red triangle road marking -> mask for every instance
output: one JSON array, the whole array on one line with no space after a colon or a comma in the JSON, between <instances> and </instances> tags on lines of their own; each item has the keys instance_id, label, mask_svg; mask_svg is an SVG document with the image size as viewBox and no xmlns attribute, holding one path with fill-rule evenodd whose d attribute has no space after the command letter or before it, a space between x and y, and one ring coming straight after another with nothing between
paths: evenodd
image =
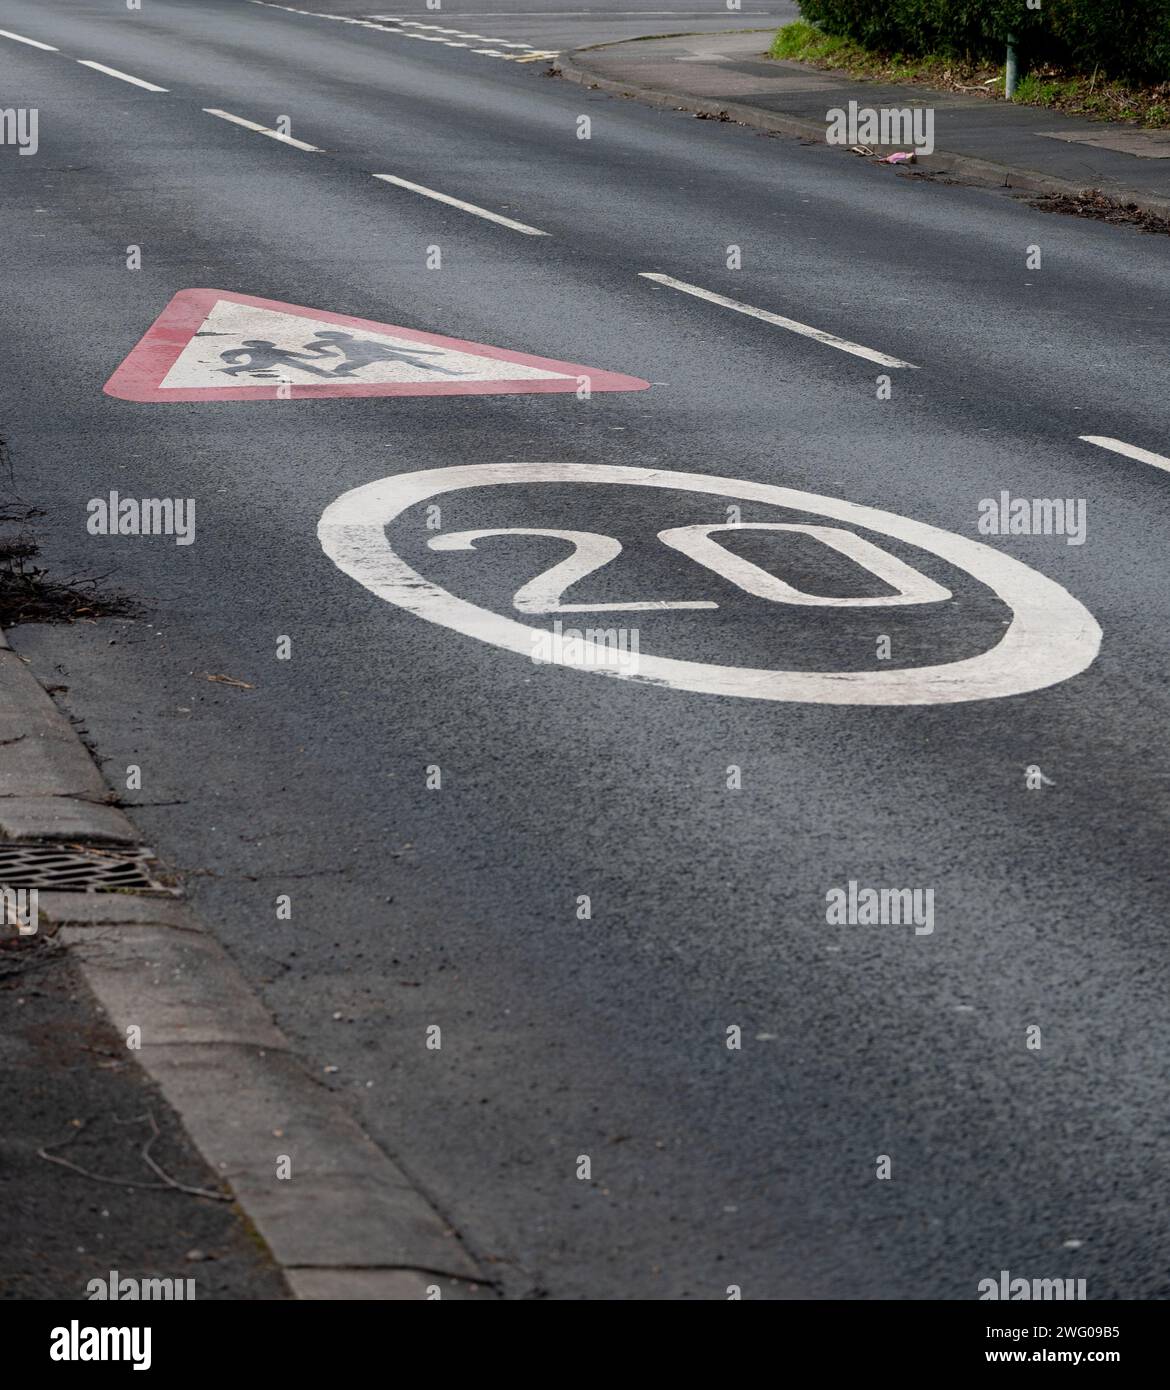
<instances>
[{"instance_id":1,"label":"red triangle road marking","mask_svg":"<svg viewBox=\"0 0 1170 1390\"><path fill-rule=\"evenodd\" d=\"M650 383L640 378L302 306L215 289L181 289L103 387L107 395L136 402L254 400L296 397L438 395L575 392L584 377L591 392L646 390Z\"/></svg>"}]
</instances>

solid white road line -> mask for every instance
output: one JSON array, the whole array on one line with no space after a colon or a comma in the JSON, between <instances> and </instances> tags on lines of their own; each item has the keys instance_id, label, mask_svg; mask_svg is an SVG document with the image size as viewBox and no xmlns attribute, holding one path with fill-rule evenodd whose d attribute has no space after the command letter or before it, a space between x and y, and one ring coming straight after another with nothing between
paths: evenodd
<instances>
[{"instance_id":1,"label":"solid white road line","mask_svg":"<svg viewBox=\"0 0 1170 1390\"><path fill-rule=\"evenodd\" d=\"M1110 437L1084 435L1078 437L1084 441L1166 471L1170 472L1170 459L1150 451Z\"/></svg>"},{"instance_id":2,"label":"solid white road line","mask_svg":"<svg viewBox=\"0 0 1170 1390\"><path fill-rule=\"evenodd\" d=\"M35 47L42 50L55 52L60 51L56 47L6 30L0 29L0 36Z\"/></svg>"},{"instance_id":3,"label":"solid white road line","mask_svg":"<svg viewBox=\"0 0 1170 1390\"><path fill-rule=\"evenodd\" d=\"M450 47L469 49L474 53L514 62L529 62L559 57L558 51L536 50L529 44L503 40L392 16L374 16L370 19L310 11L275 3L271 0L250 0L250 2L304 16L333 20L346 24L389 33L405 39L435 43ZM499 48L473 48L463 39L496 44ZM395 27L372 22L381 17L393 23ZM455 39L442 36L446 35L457 35ZM502 49L517 50L503 53ZM422 34L416 30L432 31Z\"/></svg>"},{"instance_id":4,"label":"solid white road line","mask_svg":"<svg viewBox=\"0 0 1170 1390\"><path fill-rule=\"evenodd\" d=\"M464 201L395 176L383 174L374 174L375 178L403 188L473 214L527 235L547 237L548 233L502 215L482 208Z\"/></svg>"},{"instance_id":5,"label":"solid white road line","mask_svg":"<svg viewBox=\"0 0 1170 1390\"><path fill-rule=\"evenodd\" d=\"M915 365L851 342L833 334L761 309L754 307L663 274L640 271L639 276L780 327L851 354L888 367L917 369Z\"/></svg>"},{"instance_id":6,"label":"solid white road line","mask_svg":"<svg viewBox=\"0 0 1170 1390\"><path fill-rule=\"evenodd\" d=\"M202 108L207 113L269 137L307 152L321 152L319 148L312 145L223 110L211 108Z\"/></svg>"},{"instance_id":7,"label":"solid white road line","mask_svg":"<svg viewBox=\"0 0 1170 1390\"><path fill-rule=\"evenodd\" d=\"M79 60L80 64L136 86L153 92L160 93L168 91L168 89L92 60Z\"/></svg>"},{"instance_id":8,"label":"solid white road line","mask_svg":"<svg viewBox=\"0 0 1170 1390\"><path fill-rule=\"evenodd\" d=\"M615 16L629 16L642 17L646 15L706 17L709 12L700 10L686 10L682 11L664 10L617 11L602 9L555 12L557 17L568 16L576 17L601 15L607 18ZM494 17L513 17L531 19L534 12L530 10L522 12L450 12L447 17L470 17L474 14L475 18ZM755 15L767 15L773 12L762 10L737 11L738 14ZM376 15L371 18L385 20L396 20L403 17L387 15Z\"/></svg>"}]
</instances>

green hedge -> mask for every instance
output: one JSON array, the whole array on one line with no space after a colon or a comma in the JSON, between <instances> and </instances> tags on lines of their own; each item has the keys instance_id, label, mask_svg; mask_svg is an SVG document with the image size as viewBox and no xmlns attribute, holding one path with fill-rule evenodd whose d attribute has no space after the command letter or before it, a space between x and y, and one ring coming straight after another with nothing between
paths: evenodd
<instances>
[{"instance_id":1,"label":"green hedge","mask_svg":"<svg viewBox=\"0 0 1170 1390\"><path fill-rule=\"evenodd\" d=\"M1019 37L1021 57L1026 62L1050 62L1088 73L1097 68L1110 77L1157 83L1170 80L1170 0L1043 0L1039 10L1028 9L1025 0L799 0L803 16L829 34L847 37L879 51L919 55L931 53L974 60L1002 61L1005 37L1011 31Z\"/></svg>"}]
</instances>

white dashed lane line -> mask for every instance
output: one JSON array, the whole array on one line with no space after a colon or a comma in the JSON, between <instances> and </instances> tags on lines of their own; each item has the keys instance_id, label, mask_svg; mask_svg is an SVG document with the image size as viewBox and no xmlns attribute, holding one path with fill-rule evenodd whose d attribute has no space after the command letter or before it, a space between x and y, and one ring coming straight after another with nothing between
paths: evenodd
<instances>
[{"instance_id":1,"label":"white dashed lane line","mask_svg":"<svg viewBox=\"0 0 1170 1390\"><path fill-rule=\"evenodd\" d=\"M448 195L393 175L375 174L375 178L467 212L530 236L546 236L550 234L523 223Z\"/></svg>"},{"instance_id":2,"label":"white dashed lane line","mask_svg":"<svg viewBox=\"0 0 1170 1390\"><path fill-rule=\"evenodd\" d=\"M394 16L375 15L368 19L322 13L276 3L272 0L250 0L253 3L304 16L332 20L342 23L392 34L402 38L436 43L514 62L531 62L559 57L559 51L537 49L531 45ZM473 47L473 44L490 44L494 47Z\"/></svg>"},{"instance_id":3,"label":"white dashed lane line","mask_svg":"<svg viewBox=\"0 0 1170 1390\"><path fill-rule=\"evenodd\" d=\"M55 52L60 51L53 46L34 39L23 36L10 31L0 29L0 36L21 43L46 51Z\"/></svg>"},{"instance_id":4,"label":"white dashed lane line","mask_svg":"<svg viewBox=\"0 0 1170 1390\"><path fill-rule=\"evenodd\" d=\"M79 64L120 80L155 93L166 93L168 89L95 61L77 59Z\"/></svg>"},{"instance_id":5,"label":"white dashed lane line","mask_svg":"<svg viewBox=\"0 0 1170 1390\"><path fill-rule=\"evenodd\" d=\"M1111 437L1083 435L1079 439L1099 447L1147 464L1170 473L1170 459L1141 447L1129 444Z\"/></svg>"},{"instance_id":6,"label":"white dashed lane line","mask_svg":"<svg viewBox=\"0 0 1170 1390\"><path fill-rule=\"evenodd\" d=\"M320 148L244 118L222 110L213 108L202 108L206 113L264 135L306 152L322 152Z\"/></svg>"},{"instance_id":7,"label":"white dashed lane line","mask_svg":"<svg viewBox=\"0 0 1170 1390\"><path fill-rule=\"evenodd\" d=\"M702 288L659 273L639 272L641 277L768 323L887 367L917 369L915 365L865 347L830 333L753 306L748 305Z\"/></svg>"},{"instance_id":8,"label":"white dashed lane line","mask_svg":"<svg viewBox=\"0 0 1170 1390\"><path fill-rule=\"evenodd\" d=\"M441 26L389 16L374 16L372 21L322 14L264 0L250 0L256 4L306 16L334 20L418 40L442 43L484 55L524 61L558 57L557 52L536 50L532 46ZM660 273L639 272L643 278L765 322L873 362L891 368L916 369L915 365L780 315L744 303ZM530 236L549 236L548 232L394 175L376 174L372 177ZM1111 437L1080 435L1080 440L1170 473L1170 458ZM320 148L240 116L217 108L202 108L209 114L306 152L321 153ZM152 92L166 93L169 89L93 60L75 59L81 65ZM48 52L60 52L55 46L0 28L0 37ZM495 48L471 49L470 41L495 44L515 51L507 54ZM386 20L393 28L373 21Z\"/></svg>"}]
</instances>

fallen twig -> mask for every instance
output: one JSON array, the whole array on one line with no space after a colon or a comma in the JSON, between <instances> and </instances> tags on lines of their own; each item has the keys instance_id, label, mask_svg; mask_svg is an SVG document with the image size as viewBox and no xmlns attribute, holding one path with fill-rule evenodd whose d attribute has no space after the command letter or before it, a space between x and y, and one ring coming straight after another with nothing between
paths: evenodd
<instances>
[{"instance_id":1,"label":"fallen twig","mask_svg":"<svg viewBox=\"0 0 1170 1390\"><path fill-rule=\"evenodd\" d=\"M205 678L211 682L221 683L229 685L235 688L248 689L254 689L256 686L224 674L217 674L205 673Z\"/></svg>"},{"instance_id":2,"label":"fallen twig","mask_svg":"<svg viewBox=\"0 0 1170 1390\"><path fill-rule=\"evenodd\" d=\"M189 1195L222 1202L230 1202L234 1199L228 1194L208 1190L181 1183L165 1172L150 1155L149 1150L161 1133L151 1112L137 1118L138 1120L147 1119L153 1132L140 1151L140 1158L163 1180L158 1183L147 1183L111 1177L94 1173L67 1159L49 1152L49 1148L60 1148L73 1142L83 1130L87 1121L80 1122L74 1133L60 1144L43 1147L37 1150L38 1157L71 1170L88 1179L101 1183L142 1190L177 1190Z\"/></svg>"}]
</instances>

